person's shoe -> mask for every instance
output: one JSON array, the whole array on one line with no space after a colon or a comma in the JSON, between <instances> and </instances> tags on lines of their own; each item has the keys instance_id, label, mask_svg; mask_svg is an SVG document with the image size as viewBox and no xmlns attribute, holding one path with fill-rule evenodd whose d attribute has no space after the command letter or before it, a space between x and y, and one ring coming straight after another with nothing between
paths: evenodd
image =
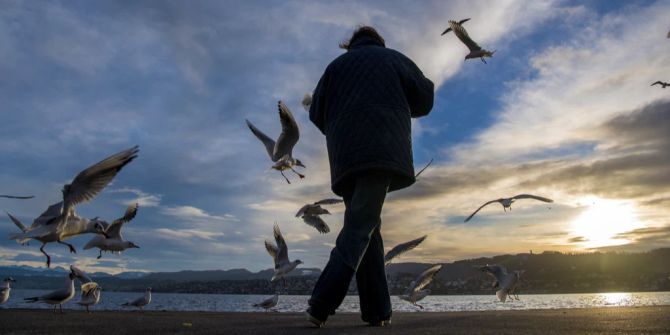
<instances>
[{"instance_id":1,"label":"person's shoe","mask_svg":"<svg viewBox=\"0 0 670 335\"><path fill-rule=\"evenodd\" d=\"M326 321L324 319L323 321L317 318L316 316L312 315L312 309L310 308L309 307L305 313L306 316L308 321L315 325L317 328L321 328L325 326Z\"/></svg>"},{"instance_id":2,"label":"person's shoe","mask_svg":"<svg viewBox=\"0 0 670 335\"><path fill-rule=\"evenodd\" d=\"M367 324L371 327L379 327L390 326L391 324L391 319L387 319L389 320L385 320L373 322L370 322Z\"/></svg>"}]
</instances>

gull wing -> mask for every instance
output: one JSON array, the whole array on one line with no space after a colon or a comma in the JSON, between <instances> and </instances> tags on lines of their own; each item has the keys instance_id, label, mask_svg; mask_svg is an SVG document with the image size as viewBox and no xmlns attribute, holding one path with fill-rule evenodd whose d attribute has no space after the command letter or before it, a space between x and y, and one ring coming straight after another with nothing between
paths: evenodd
<instances>
[{"instance_id":1,"label":"gull wing","mask_svg":"<svg viewBox=\"0 0 670 335\"><path fill-rule=\"evenodd\" d=\"M278 248L269 241L266 240L264 243L267 251L273 259L275 264L275 268L278 268L278 255L279 251Z\"/></svg>"},{"instance_id":2,"label":"gull wing","mask_svg":"<svg viewBox=\"0 0 670 335\"><path fill-rule=\"evenodd\" d=\"M423 242L427 237L427 235L422 236L422 237L406 242L397 245L390 250L384 257L385 265L389 265L392 260L400 255L413 249Z\"/></svg>"},{"instance_id":3,"label":"gull wing","mask_svg":"<svg viewBox=\"0 0 670 335\"><path fill-rule=\"evenodd\" d=\"M63 203L62 201L49 206L39 217L37 217L32 223L31 227L36 227L42 225L46 225L50 223L53 219L61 215L63 207Z\"/></svg>"},{"instance_id":4,"label":"gull wing","mask_svg":"<svg viewBox=\"0 0 670 335\"><path fill-rule=\"evenodd\" d=\"M296 213L295 217L300 217L304 215L307 209L314 205L311 204L307 204L305 205L299 209L300 210Z\"/></svg>"},{"instance_id":5,"label":"gull wing","mask_svg":"<svg viewBox=\"0 0 670 335\"><path fill-rule=\"evenodd\" d=\"M343 201L342 199L330 198L326 199L320 200L314 203L314 205L330 205L342 203Z\"/></svg>"},{"instance_id":6,"label":"gull wing","mask_svg":"<svg viewBox=\"0 0 670 335\"><path fill-rule=\"evenodd\" d=\"M490 204L497 202L498 202L502 199L498 199L496 200L492 200L485 203L476 210L467 218L466 218L464 222L468 222L474 215L484 207Z\"/></svg>"},{"instance_id":7,"label":"gull wing","mask_svg":"<svg viewBox=\"0 0 670 335\"><path fill-rule=\"evenodd\" d=\"M547 198L530 194L520 194L513 197L511 198L516 200L521 199L533 199L545 202L551 203L554 201L551 199Z\"/></svg>"},{"instance_id":8,"label":"gull wing","mask_svg":"<svg viewBox=\"0 0 670 335\"><path fill-rule=\"evenodd\" d=\"M136 158L139 150L136 146L117 153L89 167L78 174L70 184L66 184L63 189L64 210L68 210L79 203L91 201L103 189L108 185L122 168Z\"/></svg>"},{"instance_id":9,"label":"gull wing","mask_svg":"<svg viewBox=\"0 0 670 335\"><path fill-rule=\"evenodd\" d=\"M39 300L46 301L61 301L66 299L71 296L71 292L68 288L64 288L49 293L39 297Z\"/></svg>"},{"instance_id":10,"label":"gull wing","mask_svg":"<svg viewBox=\"0 0 670 335\"><path fill-rule=\"evenodd\" d=\"M250 121L246 120L246 123L249 128L256 137L262 142L265 147L268 154L271 160L274 161L273 155L275 148L275 141L266 135L252 124Z\"/></svg>"},{"instance_id":11,"label":"gull wing","mask_svg":"<svg viewBox=\"0 0 670 335\"><path fill-rule=\"evenodd\" d=\"M649 86L660 85L658 84L663 85L663 82L659 81L657 81L653 83Z\"/></svg>"},{"instance_id":12,"label":"gull wing","mask_svg":"<svg viewBox=\"0 0 670 335\"><path fill-rule=\"evenodd\" d=\"M479 45L470 38L467 32L460 24L455 24L453 30L456 35L468 48L471 52L474 51L478 51L482 49Z\"/></svg>"},{"instance_id":13,"label":"gull wing","mask_svg":"<svg viewBox=\"0 0 670 335\"><path fill-rule=\"evenodd\" d=\"M278 225L275 223L273 230L274 236L277 246L278 251L277 256L277 260L278 264L283 264L289 262L287 245L282 235Z\"/></svg>"},{"instance_id":14,"label":"gull wing","mask_svg":"<svg viewBox=\"0 0 670 335\"><path fill-rule=\"evenodd\" d=\"M419 175L431 165L433 161L433 158L431 158L431 159L419 172L415 174L415 179L419 177Z\"/></svg>"},{"instance_id":15,"label":"gull wing","mask_svg":"<svg viewBox=\"0 0 670 335\"><path fill-rule=\"evenodd\" d=\"M4 195L0 195L0 198L20 199L30 199L35 197L33 196L22 196Z\"/></svg>"},{"instance_id":16,"label":"gull wing","mask_svg":"<svg viewBox=\"0 0 670 335\"><path fill-rule=\"evenodd\" d=\"M275 295L262 301L262 302L255 304L252 306L257 307L270 308L276 305L278 301L278 296L276 293Z\"/></svg>"},{"instance_id":17,"label":"gull wing","mask_svg":"<svg viewBox=\"0 0 670 335\"><path fill-rule=\"evenodd\" d=\"M88 283L92 283L93 282L91 278L87 273L73 265L71 265L70 268L71 272L82 282L82 291L84 291L84 285Z\"/></svg>"},{"instance_id":18,"label":"gull wing","mask_svg":"<svg viewBox=\"0 0 670 335\"><path fill-rule=\"evenodd\" d=\"M452 22L456 24L461 25L466 22L470 20L470 18L468 18L463 20L462 20L456 23L455 21L448 21L451 23L453 23ZM451 26L447 28L441 35L444 35L452 30L451 24L449 25Z\"/></svg>"},{"instance_id":19,"label":"gull wing","mask_svg":"<svg viewBox=\"0 0 670 335\"><path fill-rule=\"evenodd\" d=\"M480 267L480 270L485 272L494 278L495 278L498 283L502 283L504 281L505 277L507 274L507 270L503 267L499 265L488 265Z\"/></svg>"},{"instance_id":20,"label":"gull wing","mask_svg":"<svg viewBox=\"0 0 670 335\"><path fill-rule=\"evenodd\" d=\"M438 272L442 269L442 265L438 264L433 266L426 270L422 273L416 278L412 287L412 292L417 292L421 290L425 287L434 279Z\"/></svg>"},{"instance_id":21,"label":"gull wing","mask_svg":"<svg viewBox=\"0 0 670 335\"><path fill-rule=\"evenodd\" d=\"M124 223L131 221L136 215L138 210L138 203L130 205L127 209L123 217L120 218L113 221L112 224L107 227L106 232L109 238L114 238L123 239L121 233L121 229Z\"/></svg>"},{"instance_id":22,"label":"gull wing","mask_svg":"<svg viewBox=\"0 0 670 335\"><path fill-rule=\"evenodd\" d=\"M299 139L299 128L291 112L285 104L280 100L278 103L278 107L279 115L282 126L282 132L278 138L273 155L273 160L275 161L288 154L291 155L293 148Z\"/></svg>"},{"instance_id":23,"label":"gull wing","mask_svg":"<svg viewBox=\"0 0 670 335\"><path fill-rule=\"evenodd\" d=\"M329 226L318 216L312 215L302 216L304 222L308 225L314 227L318 231L321 233L325 234L330 232Z\"/></svg>"},{"instance_id":24,"label":"gull wing","mask_svg":"<svg viewBox=\"0 0 670 335\"><path fill-rule=\"evenodd\" d=\"M19 229L25 233L27 231L27 227L24 225L15 217L8 212L6 212L10 219Z\"/></svg>"}]
</instances>

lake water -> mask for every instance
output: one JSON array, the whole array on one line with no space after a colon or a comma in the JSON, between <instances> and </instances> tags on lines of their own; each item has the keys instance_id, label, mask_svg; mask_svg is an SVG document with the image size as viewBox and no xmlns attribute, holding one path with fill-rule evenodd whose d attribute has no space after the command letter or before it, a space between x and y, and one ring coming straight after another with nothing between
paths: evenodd
<instances>
[{"instance_id":1,"label":"lake water","mask_svg":"<svg viewBox=\"0 0 670 335\"><path fill-rule=\"evenodd\" d=\"M645 292L643 293L617 293L520 295L520 301L497 302L495 295L463 295L429 296L418 303L424 307L424 311L474 311L573 308L670 305L670 292ZM252 295L188 294L162 293L152 293L152 304L144 308L150 310L191 311L250 312L261 310L251 306L270 296ZM119 306L144 294L136 292L103 292L101 302L92 309L97 310L120 310L129 308ZM12 290L10 300L0 308L51 308L50 305L39 303L23 303L23 298L42 295L49 291L39 290L18 290ZM282 312L303 312L307 307L308 296L290 296L284 295L279 297L279 302L275 310ZM392 296L393 311L412 312L420 311L420 309L394 296ZM339 310L346 312L358 312L358 296L347 296ZM76 304L79 295L63 306L65 308L84 309Z\"/></svg>"}]
</instances>

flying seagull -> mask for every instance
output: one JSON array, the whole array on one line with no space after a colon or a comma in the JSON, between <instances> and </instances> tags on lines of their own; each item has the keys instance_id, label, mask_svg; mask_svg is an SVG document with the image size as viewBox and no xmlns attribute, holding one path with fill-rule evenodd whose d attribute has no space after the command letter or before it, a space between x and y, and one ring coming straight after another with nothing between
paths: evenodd
<instances>
[{"instance_id":1,"label":"flying seagull","mask_svg":"<svg viewBox=\"0 0 670 335\"><path fill-rule=\"evenodd\" d=\"M341 199L324 199L310 204L306 204L296 213L295 217L301 217L305 223L317 229L319 232L324 234L330 232L328 225L320 218L320 215L327 214L327 215L332 214L327 210L320 206L323 205L330 205L342 203L344 201Z\"/></svg>"},{"instance_id":2,"label":"flying seagull","mask_svg":"<svg viewBox=\"0 0 670 335\"><path fill-rule=\"evenodd\" d=\"M97 259L102 258L102 251L122 252L123 251L130 248L140 248L139 246L132 242L124 240L121 231L124 223L131 221L136 216L138 208L138 203L130 205L125 212L124 216L115 220L110 224L103 221L99 221L106 227L105 231L106 235L95 235L82 249L87 250L95 247L99 248L99 255Z\"/></svg>"},{"instance_id":3,"label":"flying seagull","mask_svg":"<svg viewBox=\"0 0 670 335\"><path fill-rule=\"evenodd\" d=\"M422 309L424 307L416 303L421 300L431 293L429 289L424 289L435 277L442 267L443 266L438 264L433 266L426 270L418 276L415 280L411 282L409 286L406 290L404 294L399 296L400 299L407 301L416 306Z\"/></svg>"},{"instance_id":4,"label":"flying seagull","mask_svg":"<svg viewBox=\"0 0 670 335\"><path fill-rule=\"evenodd\" d=\"M274 261L274 274L271 280L273 282L279 279L283 279L285 285L285 276L300 264L302 264L301 260L290 261L288 255L288 249L285 241L277 224L275 223L273 230L276 246L266 239L265 244L266 249L272 257Z\"/></svg>"},{"instance_id":5,"label":"flying seagull","mask_svg":"<svg viewBox=\"0 0 670 335\"><path fill-rule=\"evenodd\" d=\"M0 195L0 198L20 199L30 199L35 197L33 196L23 196L5 195Z\"/></svg>"},{"instance_id":6,"label":"flying seagull","mask_svg":"<svg viewBox=\"0 0 670 335\"><path fill-rule=\"evenodd\" d=\"M75 211L75 206L80 203L89 202L99 194L113 179L122 168L136 158L139 150L136 145L135 147L117 153L95 164L80 172L71 183L64 186L62 192L64 200L52 205L34 221L30 227L26 227L17 219L8 213L10 218L23 233L10 235L8 239L14 239L23 245L33 238L43 243L40 250L47 258L47 267L50 267L50 257L44 250L45 244L55 242L67 245L71 253L76 253L75 248L70 244L63 242L66 238L85 233L94 233L105 234L103 226L95 220L90 220L79 217Z\"/></svg>"},{"instance_id":7,"label":"flying seagull","mask_svg":"<svg viewBox=\"0 0 670 335\"><path fill-rule=\"evenodd\" d=\"M510 198L502 198L494 200L489 201L485 203L476 210L467 218L466 218L464 222L468 222L474 215L484 207L488 205L496 202L500 203L505 211L509 208L511 212L511 206L516 200L523 199L533 199L549 203L553 203L553 200L544 197L527 194L521 194Z\"/></svg>"},{"instance_id":8,"label":"flying seagull","mask_svg":"<svg viewBox=\"0 0 670 335\"><path fill-rule=\"evenodd\" d=\"M659 81L657 81L650 85L652 86L657 85L661 85L661 88L667 88L665 87L670 86L670 83Z\"/></svg>"},{"instance_id":9,"label":"flying seagull","mask_svg":"<svg viewBox=\"0 0 670 335\"><path fill-rule=\"evenodd\" d=\"M493 288L498 288L496 295L501 302L505 302L508 296L509 296L512 301L516 296L516 300L520 300L514 292L521 276L524 272L523 270L510 273L508 273L506 268L499 265L487 265L480 267L480 270L491 276L495 279L492 285Z\"/></svg>"},{"instance_id":10,"label":"flying seagull","mask_svg":"<svg viewBox=\"0 0 670 335\"><path fill-rule=\"evenodd\" d=\"M11 282L17 282L12 277L8 277L3 280L3 286L0 290L0 306L9 300L11 288L10 285Z\"/></svg>"},{"instance_id":11,"label":"flying seagull","mask_svg":"<svg viewBox=\"0 0 670 335\"><path fill-rule=\"evenodd\" d=\"M269 310L273 308L277 305L279 296L276 292L275 295L259 303L254 304L253 307L258 307L266 309L264 310Z\"/></svg>"},{"instance_id":12,"label":"flying seagull","mask_svg":"<svg viewBox=\"0 0 670 335\"><path fill-rule=\"evenodd\" d=\"M306 168L300 160L293 158L292 153L294 147L299 139L299 128L291 112L285 104L280 100L278 104L279 115L282 126L282 131L276 142L270 138L258 129L247 119L246 124L255 136L263 143L270 158L275 163L272 167L272 169L278 170L290 185L289 179L284 175L283 171L289 169L298 175L302 180L305 176L295 171L294 166L298 166Z\"/></svg>"},{"instance_id":13,"label":"flying seagull","mask_svg":"<svg viewBox=\"0 0 670 335\"><path fill-rule=\"evenodd\" d=\"M422 236L422 237L406 242L397 245L390 250L384 257L384 262L387 267L392 261L392 260L400 255L413 249L423 242L427 237L427 235Z\"/></svg>"},{"instance_id":14,"label":"flying seagull","mask_svg":"<svg viewBox=\"0 0 670 335\"><path fill-rule=\"evenodd\" d=\"M151 302L151 291L152 291L151 287L148 287L145 291L144 295L141 297L134 300L130 302L124 303L122 306L138 307L142 311L143 307L149 305Z\"/></svg>"},{"instance_id":15,"label":"flying seagull","mask_svg":"<svg viewBox=\"0 0 670 335\"><path fill-rule=\"evenodd\" d=\"M99 303L100 299L100 293L102 288L96 283L95 283L87 273L78 268L71 264L70 269L71 271L81 283L81 297L77 304L85 306L87 313L91 313L90 312L89 308Z\"/></svg>"},{"instance_id":16,"label":"flying seagull","mask_svg":"<svg viewBox=\"0 0 670 335\"><path fill-rule=\"evenodd\" d=\"M473 58L480 58L482 62L486 63L483 57L493 57L493 55L496 51L491 52L481 48L479 45L470 38L467 32L462 26L462 24L470 20L470 18L457 22L452 20L448 21L449 27L440 35L444 35L452 30L458 38L462 42L467 46L471 53L465 56L465 60Z\"/></svg>"},{"instance_id":17,"label":"flying seagull","mask_svg":"<svg viewBox=\"0 0 670 335\"><path fill-rule=\"evenodd\" d=\"M29 303L41 302L53 305L53 311L55 314L57 304L60 308L60 312L63 313L62 305L73 298L75 293L74 283L75 275L71 270L68 274L68 280L66 281L66 285L62 288L41 296L23 299Z\"/></svg>"},{"instance_id":18,"label":"flying seagull","mask_svg":"<svg viewBox=\"0 0 670 335\"><path fill-rule=\"evenodd\" d=\"M312 102L312 96L310 93L306 93L303 98L301 102L302 105L305 110L309 112Z\"/></svg>"}]
</instances>

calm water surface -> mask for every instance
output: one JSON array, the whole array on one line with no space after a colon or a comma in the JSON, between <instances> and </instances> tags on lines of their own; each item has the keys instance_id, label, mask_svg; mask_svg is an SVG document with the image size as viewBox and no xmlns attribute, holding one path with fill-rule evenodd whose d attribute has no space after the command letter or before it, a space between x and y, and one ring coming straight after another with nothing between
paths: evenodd
<instances>
[{"instance_id":1,"label":"calm water surface","mask_svg":"<svg viewBox=\"0 0 670 335\"><path fill-rule=\"evenodd\" d=\"M495 295L430 296L419 302L423 306L425 311L474 311L573 308L670 305L670 292L646 292L644 293L612 293L519 295L521 300L503 303L496 301ZM270 296L252 295L191 294L153 293L151 304L144 309L153 310L188 311L252 312L261 310L251 306ZM97 310L116 310L129 309L120 305L143 295L138 292L103 292L101 302L92 309ZM32 304L23 302L23 298L41 295L49 292L41 290L18 290L12 290L10 300L0 308L50 308L50 305L39 303ZM288 296L284 295L279 297L279 303L275 310L282 312L303 312L307 307L308 296ZM393 295L392 300L394 311L412 312L421 310ZM358 296L347 296L339 310L346 312L358 312ZM78 295L69 302L63 308L84 309L75 303L80 299Z\"/></svg>"}]
</instances>

